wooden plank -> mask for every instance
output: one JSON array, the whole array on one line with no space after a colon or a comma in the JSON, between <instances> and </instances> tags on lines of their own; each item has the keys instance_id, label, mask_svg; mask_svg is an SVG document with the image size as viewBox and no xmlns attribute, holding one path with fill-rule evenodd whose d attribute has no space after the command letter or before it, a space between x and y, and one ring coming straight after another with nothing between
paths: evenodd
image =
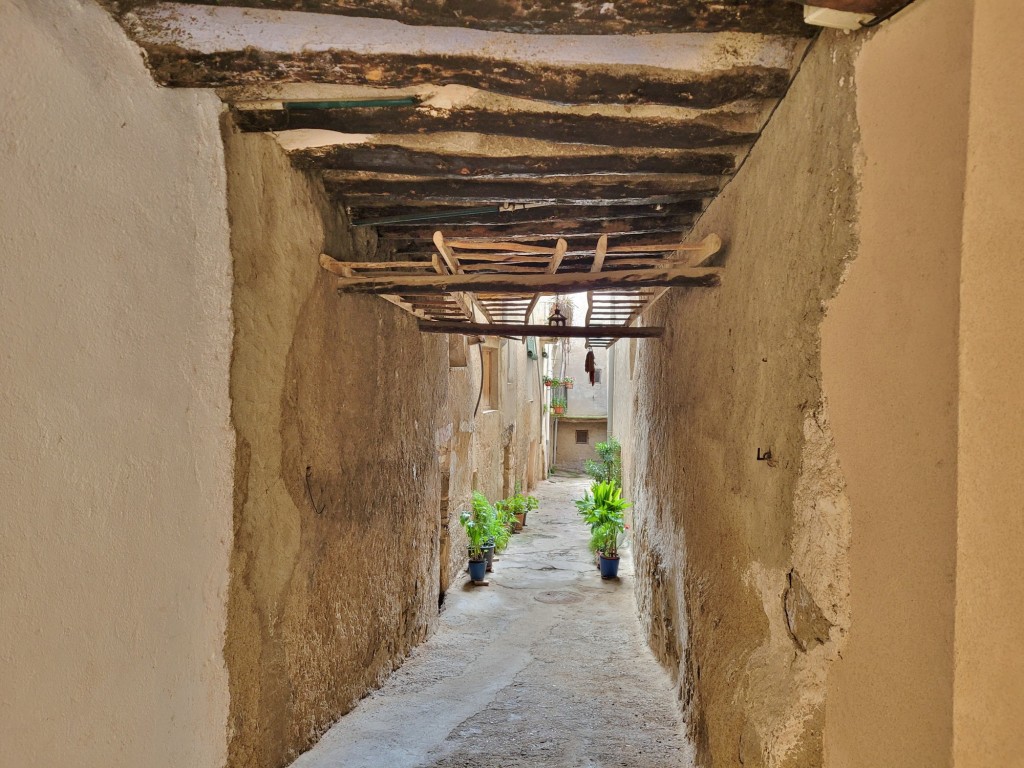
<instances>
[{"instance_id":1,"label":"wooden plank","mask_svg":"<svg viewBox=\"0 0 1024 768\"><path fill-rule=\"evenodd\" d=\"M554 254L557 246L553 247L537 246L514 242L481 242L457 240L452 240L447 243L453 248L466 249L473 249L483 251L513 251L524 254Z\"/></svg>"},{"instance_id":2,"label":"wooden plank","mask_svg":"<svg viewBox=\"0 0 1024 768\"><path fill-rule=\"evenodd\" d=\"M479 264L462 264L462 271L466 273L495 272L510 274L513 273L536 274L544 271L541 267L535 266L523 266L502 264L484 263Z\"/></svg>"},{"instance_id":3,"label":"wooden plank","mask_svg":"<svg viewBox=\"0 0 1024 768\"><path fill-rule=\"evenodd\" d=\"M620 326L566 326L495 324L420 321L418 328L423 332L453 334L480 335L539 336L561 338L658 338L664 333L664 328L648 326L632 328Z\"/></svg>"},{"instance_id":4,"label":"wooden plank","mask_svg":"<svg viewBox=\"0 0 1024 768\"><path fill-rule=\"evenodd\" d=\"M441 294L481 290L493 293L519 293L526 289L541 293L560 293L633 287L653 287L676 286L714 287L720 284L722 268L684 268L635 270L593 275L586 273L534 274L520 275L474 274L448 275L420 275L392 279L385 276L338 278L338 289L340 293ZM331 259L322 257L321 263ZM334 271L328 266L324 266L329 271Z\"/></svg>"},{"instance_id":5,"label":"wooden plank","mask_svg":"<svg viewBox=\"0 0 1024 768\"><path fill-rule=\"evenodd\" d=\"M412 175L490 178L541 178L552 175L589 174L672 173L714 175L731 173L735 166L734 153L721 151L636 149L627 151L575 144L532 142L537 154L511 155L503 151L502 142L484 142L470 149L438 142L428 150L420 144L405 146L401 143L406 137L399 135L356 135L349 133L339 136L340 143L298 149L288 152L293 166L308 170L366 171Z\"/></svg>"},{"instance_id":6,"label":"wooden plank","mask_svg":"<svg viewBox=\"0 0 1024 768\"><path fill-rule=\"evenodd\" d=\"M484 225L499 229L530 224L546 225L556 221L594 222L665 218L691 222L703 209L703 202L698 199L668 204L642 205L571 205L567 206L547 205L514 210L467 214L464 207L440 205L424 210L393 206L365 210L349 207L354 226L376 226L390 230L426 228L429 236L435 228L442 228L449 237L459 237L462 232ZM435 217L431 219L398 221L380 224L374 222L380 218L403 217L411 213Z\"/></svg>"},{"instance_id":7,"label":"wooden plank","mask_svg":"<svg viewBox=\"0 0 1024 768\"><path fill-rule=\"evenodd\" d=\"M602 235L599 239L595 251L595 256L591 266L591 272L596 273L600 272L603 266L607 252L608 240L607 235ZM584 323L585 326L589 326L594 312L594 291L587 292L587 301L588 307Z\"/></svg>"},{"instance_id":8,"label":"wooden plank","mask_svg":"<svg viewBox=\"0 0 1024 768\"><path fill-rule=\"evenodd\" d=\"M235 109L231 114L242 131L251 132L309 129L375 135L396 134L422 134L458 132L630 149L640 148L687 149L749 146L757 139L757 112L744 114L717 112L688 116L665 114L636 115L616 105L581 110L577 107L515 100L494 105L494 93L486 99L471 100L438 110L428 103L420 106L381 108L371 107L335 109Z\"/></svg>"},{"instance_id":9,"label":"wooden plank","mask_svg":"<svg viewBox=\"0 0 1024 768\"><path fill-rule=\"evenodd\" d=\"M481 205L490 200L515 198L524 199L564 201L598 198L620 199L639 196L687 194L698 197L714 197L726 178L719 175L662 174L550 176L541 178L521 179L507 178L485 179L470 177L423 177L375 174L369 172L323 171L321 176L327 189L346 199L351 193L392 195L396 199L419 198L429 199L451 195L459 195L479 200Z\"/></svg>"},{"instance_id":10,"label":"wooden plank","mask_svg":"<svg viewBox=\"0 0 1024 768\"><path fill-rule=\"evenodd\" d=\"M406 24L436 27L459 27L493 31L542 34L607 35L727 31L810 37L811 33L803 22L801 10L785 3L760 0L732 0L728 3L682 2L663 3L646 0L618 0L610 11L603 0L551 0L541 4L517 0L507 2L454 4L419 0L231 0L235 6L390 19ZM822 0L821 5L835 8L837 2L877 8L884 0ZM222 5L224 0L192 0L195 4Z\"/></svg>"}]
</instances>

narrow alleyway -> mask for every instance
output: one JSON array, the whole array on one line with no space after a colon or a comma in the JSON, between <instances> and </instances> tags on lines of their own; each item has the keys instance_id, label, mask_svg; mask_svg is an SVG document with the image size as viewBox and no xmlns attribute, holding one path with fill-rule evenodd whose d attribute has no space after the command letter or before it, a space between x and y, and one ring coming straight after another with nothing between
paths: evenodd
<instances>
[{"instance_id":1,"label":"narrow alleyway","mask_svg":"<svg viewBox=\"0 0 1024 768\"><path fill-rule=\"evenodd\" d=\"M439 630L378 691L370 695L323 737L317 746L294 763L294 768L425 768L549 766L660 768L693 765L670 681L644 644L636 617L630 556L625 551L618 581L602 581L587 550L587 534L571 501L581 495L589 480L557 478L538 486L539 510L530 514L526 527L495 564L489 587L468 587L463 579L449 591Z\"/></svg>"}]
</instances>

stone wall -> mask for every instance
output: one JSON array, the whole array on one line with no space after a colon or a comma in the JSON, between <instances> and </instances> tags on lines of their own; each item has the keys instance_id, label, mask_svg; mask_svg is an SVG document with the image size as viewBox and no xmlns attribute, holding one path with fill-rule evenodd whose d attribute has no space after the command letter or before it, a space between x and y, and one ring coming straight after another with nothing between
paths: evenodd
<instances>
[{"instance_id":1,"label":"stone wall","mask_svg":"<svg viewBox=\"0 0 1024 768\"><path fill-rule=\"evenodd\" d=\"M625 442L627 492L634 500L636 587L641 614L654 652L675 673L701 766L821 767L827 666L840 652L849 623L846 553L851 519L821 386L819 328L826 307L856 246L855 145L857 138L853 68L857 38L825 31L810 52L792 88L739 173L696 225L692 239L719 232L727 246L714 262L726 268L722 288L671 291L645 318L646 324L667 327L662 341L618 342L613 351L613 433ZM770 450L771 461L757 460Z\"/></svg>"},{"instance_id":2,"label":"stone wall","mask_svg":"<svg viewBox=\"0 0 1024 768\"><path fill-rule=\"evenodd\" d=\"M1018 288L1008 271L1021 242L1020 149L1012 137L1007 78L1017 83L1021 63L1009 54L1019 16L1010 5L934 0L916 3L877 31L848 36L826 31L816 42L790 92L734 181L697 224L693 239L717 231L726 240L724 285L716 291L674 291L644 320L668 328L664 340L614 346L610 429L624 441L627 492L635 496L637 590L651 645L676 674L701 766L840 767L1009 765L1020 755L1021 670L1015 649L1017 576L1014 542L1019 542L1020 472L1004 471L1020 413L1011 384L1021 373Z\"/></svg>"},{"instance_id":3,"label":"stone wall","mask_svg":"<svg viewBox=\"0 0 1024 768\"><path fill-rule=\"evenodd\" d=\"M97 4L73 0L6 0L0 4L0 255L4 273L0 286L0 499L0 764L6 766L221 768L225 761L228 690L222 652L231 532L231 491L234 444L229 415L231 269L223 158L217 120L222 106L213 94L156 88L136 48Z\"/></svg>"},{"instance_id":4,"label":"stone wall","mask_svg":"<svg viewBox=\"0 0 1024 768\"><path fill-rule=\"evenodd\" d=\"M234 546L226 655L231 678L231 767L277 768L311 745L323 731L383 680L432 629L444 593L465 568L465 541L457 516L467 507L474 484L493 499L525 473L529 445L539 423L539 402L528 397L537 387L521 343L499 349L499 407L475 415L480 373L478 352L444 336L419 333L414 317L375 297L337 295L333 279L319 268L318 257L323 250L340 260L375 258L373 234L352 235L316 180L292 169L279 145L270 136L238 133L226 130L229 202L235 270L235 352L232 369L233 418L238 434Z\"/></svg>"}]
</instances>

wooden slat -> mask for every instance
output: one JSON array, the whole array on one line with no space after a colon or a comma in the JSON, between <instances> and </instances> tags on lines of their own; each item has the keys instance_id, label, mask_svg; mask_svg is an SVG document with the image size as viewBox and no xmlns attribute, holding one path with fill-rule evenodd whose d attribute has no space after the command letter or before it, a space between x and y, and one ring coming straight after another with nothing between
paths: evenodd
<instances>
[{"instance_id":1,"label":"wooden slat","mask_svg":"<svg viewBox=\"0 0 1024 768\"><path fill-rule=\"evenodd\" d=\"M599 239L595 251L595 256L591 266L591 272L596 273L600 272L603 266L607 252L608 240L607 235L602 235ZM589 326L594 310L594 294L592 291L587 293L588 308L585 319L584 325Z\"/></svg>"},{"instance_id":2,"label":"wooden slat","mask_svg":"<svg viewBox=\"0 0 1024 768\"><path fill-rule=\"evenodd\" d=\"M671 268L626 271L593 275L586 273L575 273L512 275L475 274L471 275L420 275L393 279L385 276L338 278L338 290L343 293L396 294L439 294L480 290L495 293L519 293L526 289L541 293L557 293L618 288L679 286L712 287L719 285L723 270L719 268ZM334 261L324 254L321 263Z\"/></svg>"},{"instance_id":3,"label":"wooden slat","mask_svg":"<svg viewBox=\"0 0 1024 768\"><path fill-rule=\"evenodd\" d=\"M487 242L473 241L452 240L447 243L451 248L467 249L505 251L512 251L525 254L553 254L557 248L530 245L517 242Z\"/></svg>"},{"instance_id":4,"label":"wooden slat","mask_svg":"<svg viewBox=\"0 0 1024 768\"><path fill-rule=\"evenodd\" d=\"M646 326L634 328L619 326L566 326L493 324L421 321L418 326L421 331L435 333L479 335L540 336L563 338L657 338L663 334L664 328Z\"/></svg>"}]
</instances>

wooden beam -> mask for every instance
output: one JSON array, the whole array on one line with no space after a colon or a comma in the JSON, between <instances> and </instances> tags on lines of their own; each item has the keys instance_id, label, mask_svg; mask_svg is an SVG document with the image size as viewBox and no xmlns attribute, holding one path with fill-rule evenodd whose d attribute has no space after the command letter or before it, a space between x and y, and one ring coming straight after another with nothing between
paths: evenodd
<instances>
[{"instance_id":1,"label":"wooden beam","mask_svg":"<svg viewBox=\"0 0 1024 768\"><path fill-rule=\"evenodd\" d=\"M347 193L392 195L394 199L429 198L458 195L484 203L496 199L523 199L565 201L595 198L612 199L654 195L689 195L702 198L715 196L723 182L721 176L679 175L673 174L553 176L529 179L490 179L378 175L360 172L358 176L337 171L324 171L323 178L325 185L331 193L347 199Z\"/></svg>"},{"instance_id":2,"label":"wooden beam","mask_svg":"<svg viewBox=\"0 0 1024 768\"><path fill-rule=\"evenodd\" d=\"M606 103L683 105L701 110L749 98L780 98L788 88L790 69L803 39L753 36L744 44L725 45L714 35L679 35L672 41L651 36L563 37L555 35L512 35L433 28L419 30L400 23L228 7L191 7L183 14L173 3L137 6L124 28L146 51L148 64L158 82L165 85L202 88L307 82L399 88L427 85L457 85L562 104Z\"/></svg>"},{"instance_id":3,"label":"wooden beam","mask_svg":"<svg viewBox=\"0 0 1024 768\"><path fill-rule=\"evenodd\" d=\"M745 147L757 140L757 131L737 122L728 115L680 116L638 116L609 110L604 114L539 104L548 108L521 111L511 108L466 105L440 110L427 105L404 107L381 108L234 110L232 114L240 129L246 132L257 132L308 129L379 135L391 133L437 133L454 131L499 136L524 137L551 141L627 148L642 147L672 149L695 149L713 147Z\"/></svg>"},{"instance_id":4,"label":"wooden beam","mask_svg":"<svg viewBox=\"0 0 1024 768\"><path fill-rule=\"evenodd\" d=\"M381 226L377 228L378 234L382 239L398 239L424 241L430 241L434 230L441 229L449 236L464 241L502 239L512 241L559 237L596 239L604 234L627 235L681 233L691 227L695 216L685 216L619 219L596 221L566 219L535 223L523 223L491 224L456 227L447 222L439 222L427 227L401 227Z\"/></svg>"},{"instance_id":5,"label":"wooden beam","mask_svg":"<svg viewBox=\"0 0 1024 768\"><path fill-rule=\"evenodd\" d=\"M591 273L599 273L603 266L607 252L608 243L608 239L607 235L602 235L599 239L595 251L595 256L591 266ZM588 307L585 319L584 325L589 326L594 310L594 291L587 292Z\"/></svg>"},{"instance_id":6,"label":"wooden beam","mask_svg":"<svg viewBox=\"0 0 1024 768\"><path fill-rule=\"evenodd\" d=\"M672 3L652 2L645 0L618 0L610 9L604 0L550 0L541 4L517 0L500 3L475 3L459 5L421 0L231 0L233 5L255 8L326 13L397 20L404 24L467 28L518 33L611 35L683 32L751 32L810 37L799 8L780 0L734 0L728 4L681 0ZM881 0L822 0L822 5L830 6L834 3L880 4ZM221 5L224 0L190 0L196 4Z\"/></svg>"},{"instance_id":7,"label":"wooden beam","mask_svg":"<svg viewBox=\"0 0 1024 768\"><path fill-rule=\"evenodd\" d=\"M474 207L543 202L545 205L573 207L578 206L652 206L661 204L694 203L710 200L714 195L700 192L677 192L669 194L650 194L631 192L629 196L607 197L600 195L574 195L572 190L565 190L562 196L530 196L527 190L510 190L501 195L486 195L482 197L469 191L461 186L456 186L441 194L432 194L403 196L394 194L376 193L368 194L356 189L341 189L333 187L328 190L336 201L350 209L393 208L397 206L410 212L420 209L434 209L440 206L457 207Z\"/></svg>"},{"instance_id":8,"label":"wooden beam","mask_svg":"<svg viewBox=\"0 0 1024 768\"><path fill-rule=\"evenodd\" d=\"M424 230L429 233L440 227L454 237L460 232L484 225L495 228L516 227L528 224L545 225L560 221L588 222L623 221L633 219L655 220L661 218L690 223L703 209L703 200L691 200L668 205L614 206L571 205L567 206L550 205L514 211L481 213L458 217L447 215L460 211L457 207L439 206L432 210L417 208L399 208L394 206L378 209L348 208L353 224L364 226L377 226L379 231L397 231L401 229ZM373 224L375 219L410 215L437 214L433 219L403 221L380 224Z\"/></svg>"},{"instance_id":9,"label":"wooden beam","mask_svg":"<svg viewBox=\"0 0 1024 768\"><path fill-rule=\"evenodd\" d=\"M361 141L349 134L338 136L346 142L289 151L289 158L294 166L307 170L357 171L425 176L491 178L541 178L552 175L661 173L715 175L732 173L736 164L734 153L685 150L661 151L645 149L611 151L608 147L589 148L574 144L535 143L556 154L532 155L470 154L466 151L445 153L382 143L387 136L370 136ZM501 140L495 137L490 143L500 148Z\"/></svg>"},{"instance_id":10,"label":"wooden beam","mask_svg":"<svg viewBox=\"0 0 1024 768\"><path fill-rule=\"evenodd\" d=\"M385 276L338 278L338 290L343 293L396 294L440 294L471 291L484 291L492 293L520 293L525 290L541 293L558 293L619 288L677 286L712 287L720 285L721 268L670 268L638 270L592 275L587 273L532 274L509 276L492 274L452 275L418 275L391 279ZM325 263L331 257L321 256L321 265ZM324 265L325 270L333 271L330 266Z\"/></svg>"},{"instance_id":11,"label":"wooden beam","mask_svg":"<svg viewBox=\"0 0 1024 768\"><path fill-rule=\"evenodd\" d=\"M418 326L421 331L433 333L479 335L540 336L563 338L588 338L592 337L611 338L659 338L665 329L657 327L591 326L553 326L543 325L491 324L456 322L443 322L421 321Z\"/></svg>"}]
</instances>

